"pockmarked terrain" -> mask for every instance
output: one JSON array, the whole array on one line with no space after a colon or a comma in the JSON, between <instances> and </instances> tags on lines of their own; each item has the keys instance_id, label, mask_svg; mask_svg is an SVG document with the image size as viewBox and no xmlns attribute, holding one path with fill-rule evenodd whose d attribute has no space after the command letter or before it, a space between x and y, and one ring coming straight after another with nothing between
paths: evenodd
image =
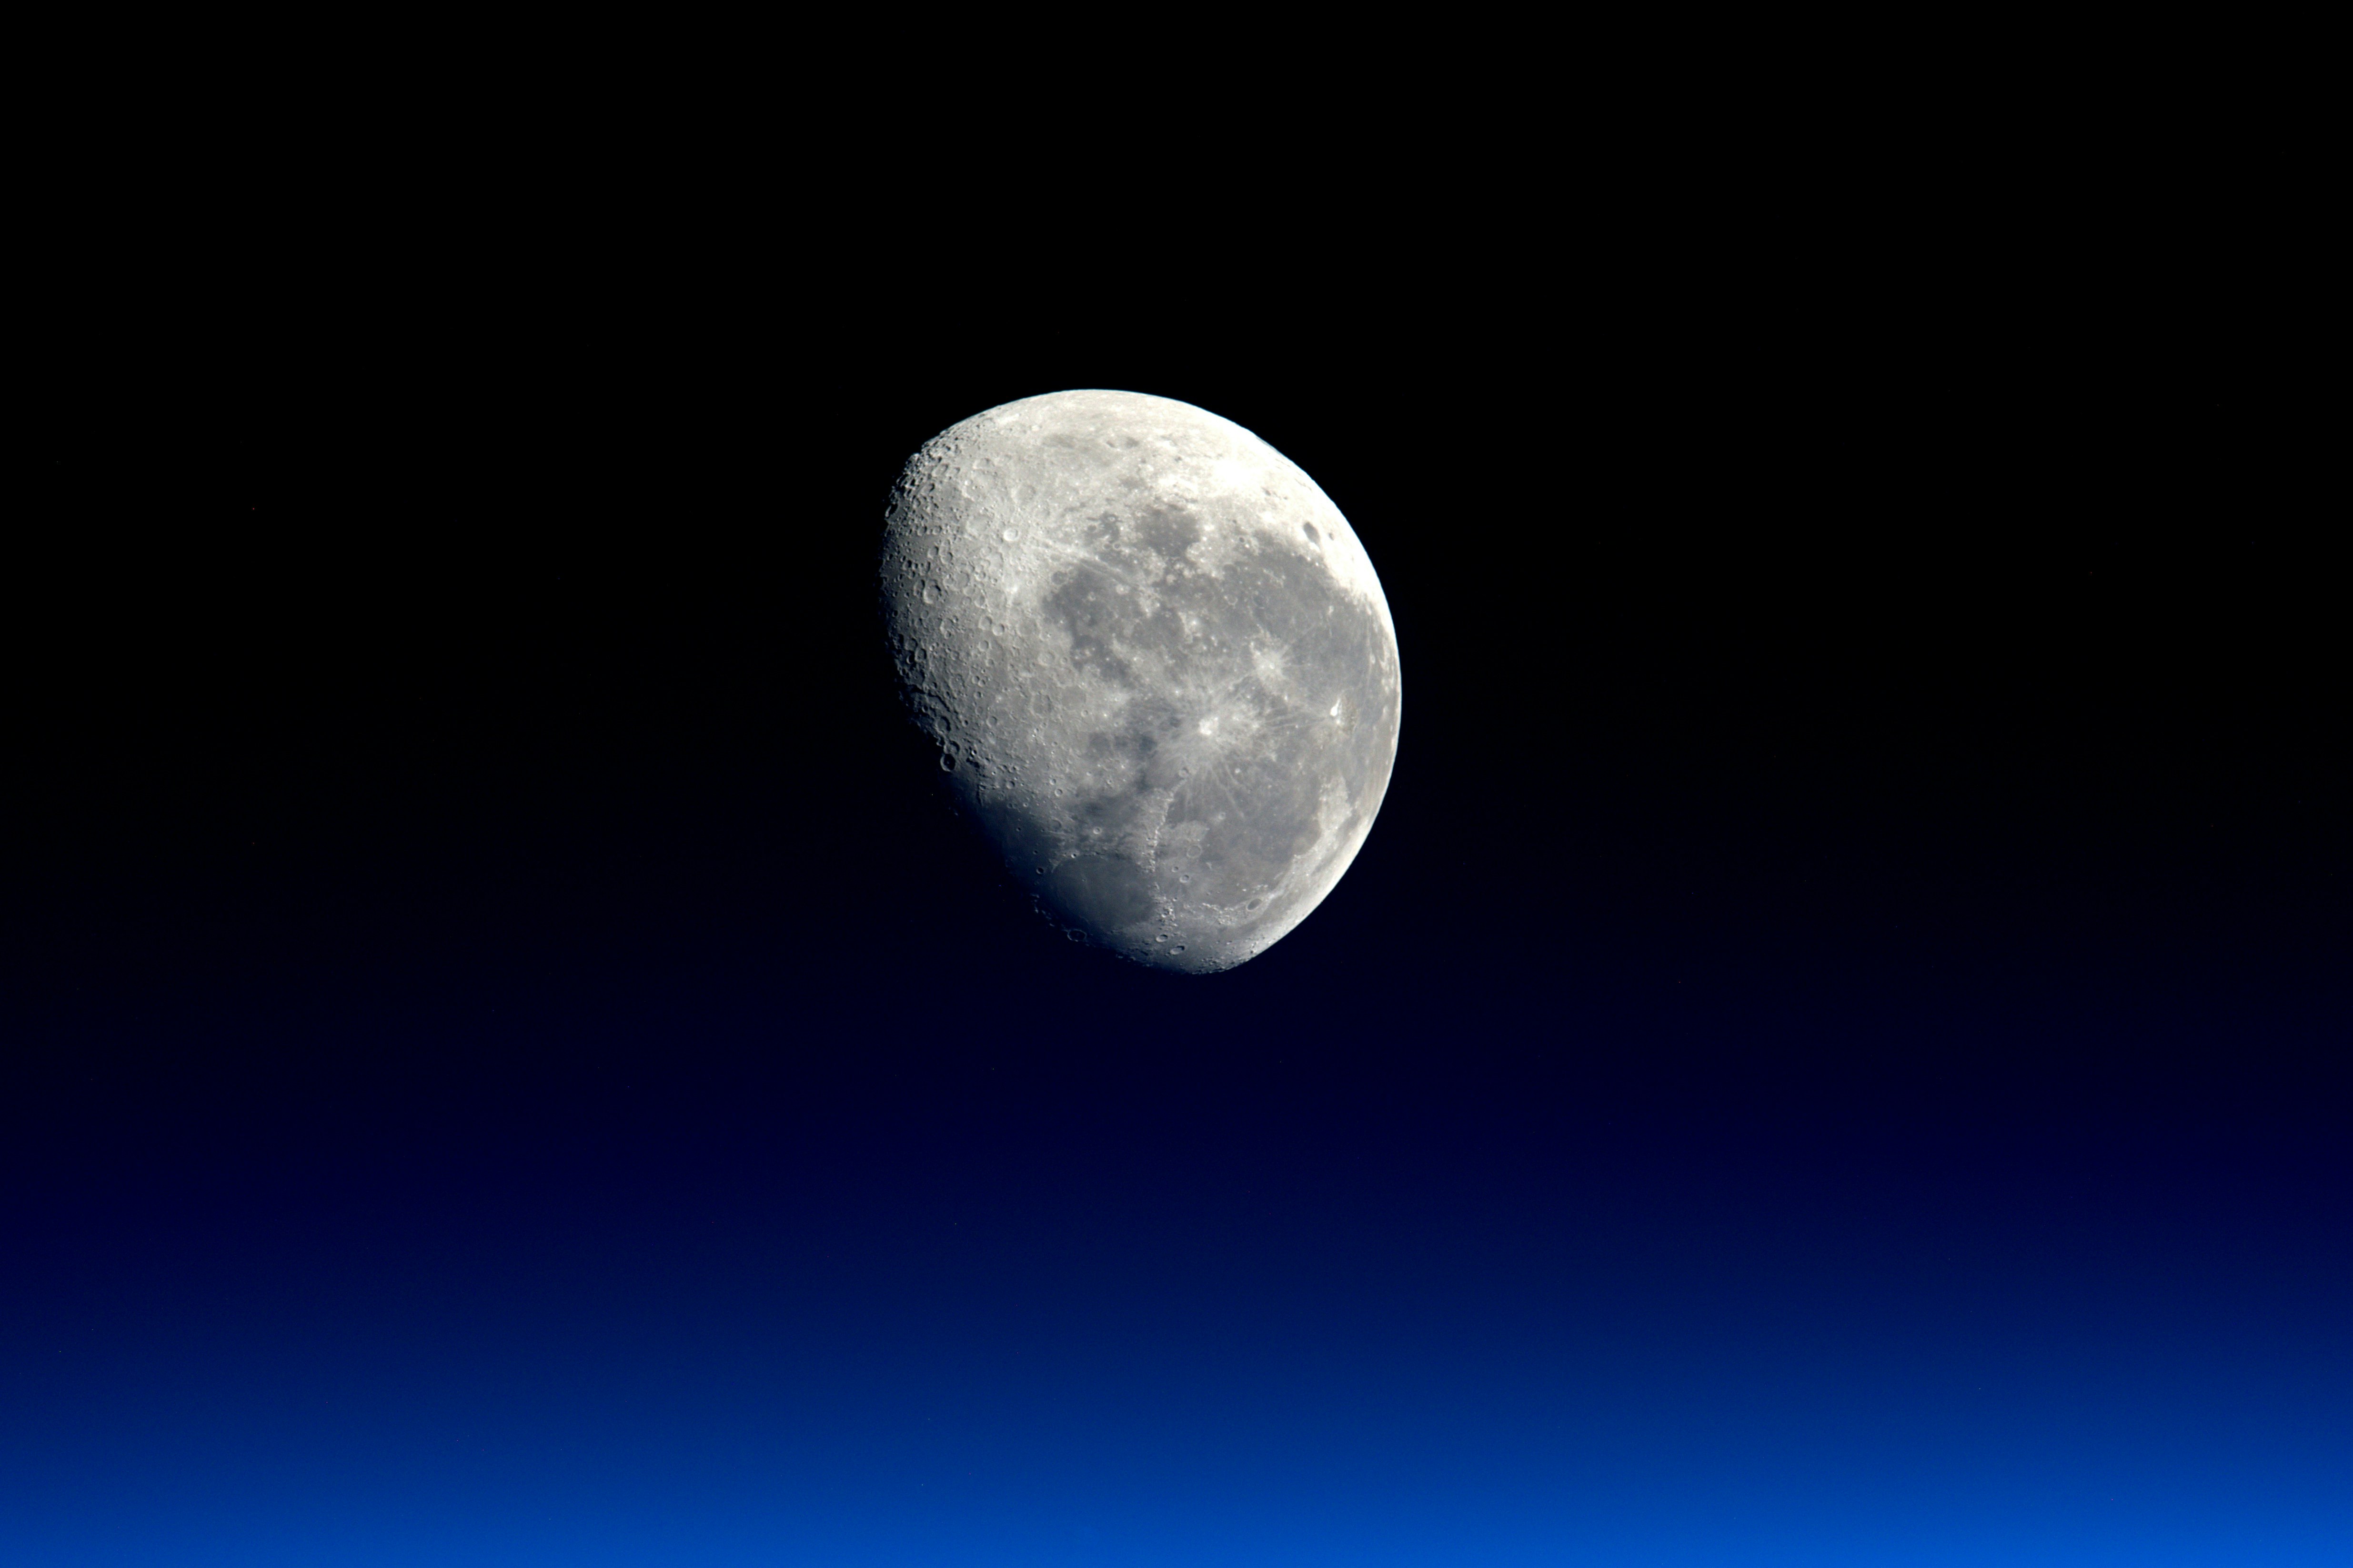
<instances>
[{"instance_id":1,"label":"pockmarked terrain","mask_svg":"<svg viewBox=\"0 0 2353 1568\"><path fill-rule=\"evenodd\" d=\"M1290 932L1332 890L1366 840L1389 780L1398 742L1401 691L1395 626L1370 559L1336 507L1303 471L1247 429L1181 401L1091 389L1035 396L981 413L934 437L909 460L889 500L881 573L885 622L902 691L961 803L1047 914L1072 936L1157 967L1204 973L1240 965Z\"/></svg>"}]
</instances>

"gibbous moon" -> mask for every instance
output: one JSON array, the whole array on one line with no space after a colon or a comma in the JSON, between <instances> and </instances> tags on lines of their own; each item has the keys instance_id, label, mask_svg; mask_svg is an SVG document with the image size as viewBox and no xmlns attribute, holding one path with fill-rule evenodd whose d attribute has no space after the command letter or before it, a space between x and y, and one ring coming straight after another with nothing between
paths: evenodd
<instances>
[{"instance_id":1,"label":"gibbous moon","mask_svg":"<svg viewBox=\"0 0 2353 1568\"><path fill-rule=\"evenodd\" d=\"M1233 967L1261 952L1303 920L1338 882L1366 837L1391 774L1399 729L1399 661L1392 616L1369 558L1336 507L1298 467L1242 426L1180 401L1123 392L1083 389L1029 398L978 414L930 440L905 466L889 501L881 575L886 626L902 691L962 805L1046 913L1070 935L1160 968L1206 973Z\"/></svg>"}]
</instances>

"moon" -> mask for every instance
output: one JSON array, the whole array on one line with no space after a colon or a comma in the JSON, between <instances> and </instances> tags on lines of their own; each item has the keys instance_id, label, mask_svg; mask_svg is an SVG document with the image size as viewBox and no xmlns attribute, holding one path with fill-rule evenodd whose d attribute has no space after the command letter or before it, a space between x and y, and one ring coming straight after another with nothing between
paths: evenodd
<instances>
[{"instance_id":1,"label":"moon","mask_svg":"<svg viewBox=\"0 0 2353 1568\"><path fill-rule=\"evenodd\" d=\"M935 437L908 460L889 498L881 572L885 626L903 700L935 747L955 798L1046 915L1071 937L1161 969L1211 973L1246 963L1295 928L1335 887L1365 842L1389 783L1398 742L1401 689L1394 621L1369 557L1337 508L1301 468L1244 427L1184 402L1128 392L1079 389L1028 398L980 413Z\"/></svg>"}]
</instances>

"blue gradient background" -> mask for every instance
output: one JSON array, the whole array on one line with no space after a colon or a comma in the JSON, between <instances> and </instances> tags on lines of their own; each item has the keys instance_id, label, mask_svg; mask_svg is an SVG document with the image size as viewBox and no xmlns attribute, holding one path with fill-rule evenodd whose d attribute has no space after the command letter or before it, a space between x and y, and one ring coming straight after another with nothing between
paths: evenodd
<instances>
[{"instance_id":1,"label":"blue gradient background","mask_svg":"<svg viewBox=\"0 0 2353 1568\"><path fill-rule=\"evenodd\" d=\"M2294 436L2177 379L2100 422L2044 420L2043 378L1955 325L1885 346L1865 332L1799 380L1731 301L1656 374L1650 339L1542 373L1496 330L1368 345L1344 321L1267 361L1258 333L991 329L953 366L874 368L862 340L819 342L798 391L718 380L681 405L663 378L556 363L510 403L387 422L291 414L176 467L64 440L38 489L63 548L19 579L0 990L0 1561L37 1568L109 1564L2336 1564L2353 1560L2353 1159L2343 616L2311 559L2212 520ZM1131 386L1196 400L1265 433L1335 494L1390 586L1410 690L1396 782L1367 848L1327 906L1261 960L1208 981L1145 974L1049 940L964 836L891 706L867 583L881 489L924 436L995 401L1073 384ZM1408 442L1386 415L1418 388L1482 384L1512 397L1419 404ZM1586 477L1529 511L1519 452Z\"/></svg>"}]
</instances>

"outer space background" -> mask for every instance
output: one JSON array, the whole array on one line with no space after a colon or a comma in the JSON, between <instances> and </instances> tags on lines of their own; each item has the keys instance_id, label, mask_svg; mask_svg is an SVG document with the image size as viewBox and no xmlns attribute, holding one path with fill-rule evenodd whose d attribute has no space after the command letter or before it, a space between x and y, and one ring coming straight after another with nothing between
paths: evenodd
<instances>
[{"instance_id":1,"label":"outer space background","mask_svg":"<svg viewBox=\"0 0 2353 1568\"><path fill-rule=\"evenodd\" d=\"M73 403L18 480L29 528L5 581L7 739L0 871L0 1554L10 1564L2340 1564L2353 1557L2353 1040L2345 605L2285 474L2313 432L2206 359L2103 320L1852 289L1718 295L1654 275L1617 292L1515 286L1371 310L1300 282L1252 316L1106 299L982 310L951 334L860 310L689 305L616 321L561 311L333 315L125 403ZM871 580L883 493L905 455L949 423L1014 396L1094 384L1186 398L1263 435L1335 499L1381 572L1403 650L1403 741L1384 809L1354 869L1295 933L1231 974L1164 976L1071 947L1033 917L956 819L890 690Z\"/></svg>"}]
</instances>

